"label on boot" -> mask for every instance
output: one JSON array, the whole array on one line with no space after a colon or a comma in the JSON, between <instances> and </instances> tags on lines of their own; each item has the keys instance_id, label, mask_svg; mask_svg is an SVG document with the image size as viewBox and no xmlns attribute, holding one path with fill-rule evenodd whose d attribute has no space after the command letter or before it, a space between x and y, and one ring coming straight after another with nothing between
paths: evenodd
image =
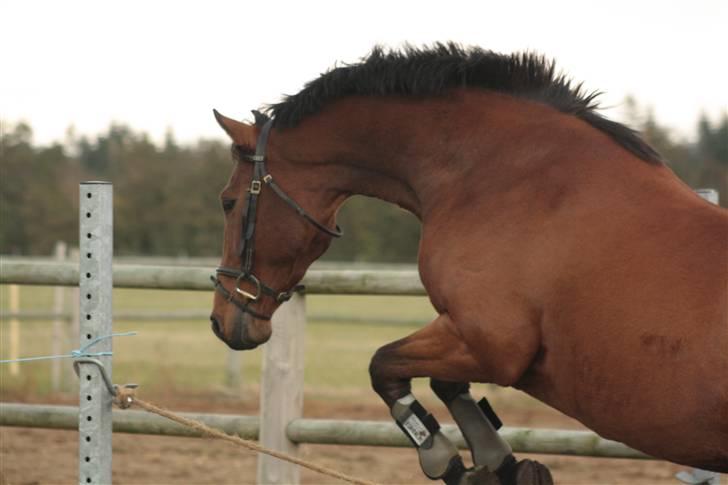
<instances>
[{"instance_id":1,"label":"label on boot","mask_svg":"<svg viewBox=\"0 0 728 485\"><path fill-rule=\"evenodd\" d=\"M402 426L407 432L413 441L419 446L426 441L430 434L425 426L415 414L411 414L402 424Z\"/></svg>"}]
</instances>

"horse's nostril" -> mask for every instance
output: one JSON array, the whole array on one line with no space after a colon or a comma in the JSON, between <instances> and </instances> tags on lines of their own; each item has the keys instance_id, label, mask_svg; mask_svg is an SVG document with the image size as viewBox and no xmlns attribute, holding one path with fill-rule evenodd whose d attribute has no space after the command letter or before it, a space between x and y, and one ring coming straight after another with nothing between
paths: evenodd
<instances>
[{"instance_id":1,"label":"horse's nostril","mask_svg":"<svg viewBox=\"0 0 728 485\"><path fill-rule=\"evenodd\" d=\"M216 317L211 315L210 317L212 332L232 349L237 350L245 350L252 349L258 346L258 344L250 342L246 339L244 325L240 321L233 329L233 336L229 338L224 337L223 329L220 322Z\"/></svg>"},{"instance_id":2,"label":"horse's nostril","mask_svg":"<svg viewBox=\"0 0 728 485\"><path fill-rule=\"evenodd\" d=\"M211 323L211 327L214 334L220 338L222 338L222 330L219 322L214 316L210 316Z\"/></svg>"}]
</instances>

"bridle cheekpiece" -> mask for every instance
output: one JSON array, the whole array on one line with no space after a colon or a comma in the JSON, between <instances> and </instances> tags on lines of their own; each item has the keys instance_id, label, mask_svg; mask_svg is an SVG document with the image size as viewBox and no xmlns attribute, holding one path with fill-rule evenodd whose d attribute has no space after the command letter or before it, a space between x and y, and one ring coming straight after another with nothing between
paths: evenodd
<instances>
[{"instance_id":1,"label":"bridle cheekpiece","mask_svg":"<svg viewBox=\"0 0 728 485\"><path fill-rule=\"evenodd\" d=\"M253 173L250 186L247 190L247 202L240 240L239 253L241 260L241 269L220 266L216 270L216 275L210 277L217 291L221 293L228 301L234 304L242 311L249 314L258 319L269 320L271 316L262 314L252 309L250 305L258 301L264 296L272 297L276 302L281 303L289 300L294 293L304 290L304 285L297 285L287 291L278 291L263 283L253 273L253 263L256 221L258 200L264 186L268 186L277 195L300 215L320 231L334 237L341 237L343 233L337 224L333 230L318 222L280 188L266 168L266 151L267 141L274 121L270 118L264 125L258 137L255 155L243 155L240 160L253 163ZM235 279L235 289L231 292L226 289L218 277L220 275ZM242 289L239 284L243 281L251 282L255 288L253 292ZM242 302L234 296L240 295L247 300Z\"/></svg>"}]
</instances>

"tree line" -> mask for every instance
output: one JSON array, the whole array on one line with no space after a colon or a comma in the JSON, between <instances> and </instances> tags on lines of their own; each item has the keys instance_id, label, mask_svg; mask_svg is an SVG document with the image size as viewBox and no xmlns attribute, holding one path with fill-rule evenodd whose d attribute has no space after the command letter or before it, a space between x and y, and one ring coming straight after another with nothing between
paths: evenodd
<instances>
[{"instance_id":1,"label":"tree line","mask_svg":"<svg viewBox=\"0 0 728 485\"><path fill-rule=\"evenodd\" d=\"M217 197L231 170L230 145L217 140L201 140L191 144L178 144L170 131L162 143L154 143L146 134L120 124L112 124L107 131L94 137L71 137L64 142L44 146L33 143L32 128L23 122L15 125L2 124L0 136L0 254L49 255L55 242L61 239L74 245L78 237L78 183L85 180L106 180L114 183L115 255L216 256L221 253L223 220ZM419 237L419 222L411 215L387 203L355 196L340 210L339 221L347 236L334 242L324 258L339 261L415 262ZM714 122L703 116L698 123L698 140L691 143L679 139L658 123L650 112L629 98L627 105L631 122L669 161L672 169L691 187L710 187L719 190L724 207L728 198L728 115L724 114Z\"/></svg>"}]
</instances>

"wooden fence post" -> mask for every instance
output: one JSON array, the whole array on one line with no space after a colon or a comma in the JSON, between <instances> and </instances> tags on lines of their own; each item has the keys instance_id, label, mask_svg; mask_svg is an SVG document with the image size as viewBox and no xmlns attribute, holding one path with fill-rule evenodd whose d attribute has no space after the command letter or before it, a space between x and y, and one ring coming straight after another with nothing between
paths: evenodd
<instances>
[{"instance_id":1,"label":"wooden fence post","mask_svg":"<svg viewBox=\"0 0 728 485\"><path fill-rule=\"evenodd\" d=\"M60 355L63 351L66 340L64 329L64 324L62 315L64 310L64 304L66 289L57 285L54 289L54 295L52 311L54 315L53 319L52 330L51 355ZM69 363L56 359L51 361L51 389L55 392L59 391L61 387L61 365L65 366ZM58 262L63 262L66 258L67 246L65 242L57 241L54 250L54 259Z\"/></svg>"},{"instance_id":2,"label":"wooden fence post","mask_svg":"<svg viewBox=\"0 0 728 485\"><path fill-rule=\"evenodd\" d=\"M8 357L11 361L19 358L20 334L20 328L18 318L14 316L10 318L9 327L9 350ZM20 310L20 287L15 284L9 285L9 313L17 315ZM18 376L20 371L18 362L13 362L9 364L9 371L12 376Z\"/></svg>"},{"instance_id":3,"label":"wooden fence post","mask_svg":"<svg viewBox=\"0 0 728 485\"><path fill-rule=\"evenodd\" d=\"M80 325L80 304L79 306L80 291L79 284L66 289L68 290L67 296L70 309L68 320L65 321L65 333L64 348L67 349L75 348L80 340L80 333L79 329ZM78 390L79 380L75 374L72 365L65 365L63 375L62 382L63 390L69 392L75 392ZM69 252L69 261L78 265L80 251L78 247L72 247Z\"/></svg>"},{"instance_id":4,"label":"wooden fence post","mask_svg":"<svg viewBox=\"0 0 728 485\"><path fill-rule=\"evenodd\" d=\"M227 353L226 361L225 382L226 389L236 392L240 392L240 388L242 384L242 378L241 371L242 353L231 349Z\"/></svg>"},{"instance_id":5,"label":"wooden fence post","mask_svg":"<svg viewBox=\"0 0 728 485\"><path fill-rule=\"evenodd\" d=\"M302 417L303 397L303 386L305 318L305 296L296 293L291 300L280 307L272 317L273 334L264 351L261 388L260 419L260 445L293 455L297 454L297 445L288 439L286 431L289 421ZM299 483L299 470L297 466L260 453L258 460L257 484L285 485L295 485Z\"/></svg>"}]
</instances>

